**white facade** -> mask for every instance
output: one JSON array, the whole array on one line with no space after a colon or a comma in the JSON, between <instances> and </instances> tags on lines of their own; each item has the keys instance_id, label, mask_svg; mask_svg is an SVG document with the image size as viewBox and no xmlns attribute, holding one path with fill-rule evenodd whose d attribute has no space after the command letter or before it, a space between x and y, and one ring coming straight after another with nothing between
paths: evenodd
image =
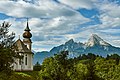
<instances>
[{"instance_id":1,"label":"white facade","mask_svg":"<svg viewBox=\"0 0 120 80\"><path fill-rule=\"evenodd\" d=\"M31 54L23 54L24 58L23 56L23 59L15 59L15 61L14 65L13 70L18 71L32 71L33 69L33 61L32 63L33 59L33 55Z\"/></svg>"},{"instance_id":2,"label":"white facade","mask_svg":"<svg viewBox=\"0 0 120 80\"><path fill-rule=\"evenodd\" d=\"M19 39L15 42L14 46L18 46L17 47L16 53L20 55L22 57L20 59L18 58L15 59L15 63L13 65L13 70L18 71L32 71L33 69L33 52L32 54L31 50L28 49L26 45L24 45L24 43Z\"/></svg>"}]
</instances>

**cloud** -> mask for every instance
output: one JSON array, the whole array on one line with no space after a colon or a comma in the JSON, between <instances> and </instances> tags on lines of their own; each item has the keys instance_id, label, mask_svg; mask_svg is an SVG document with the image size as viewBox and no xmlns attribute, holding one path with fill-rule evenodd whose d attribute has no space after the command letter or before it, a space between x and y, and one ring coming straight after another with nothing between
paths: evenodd
<instances>
[{"instance_id":1,"label":"cloud","mask_svg":"<svg viewBox=\"0 0 120 80\"><path fill-rule=\"evenodd\" d=\"M23 33L26 26L26 17L29 17L29 24L31 31L31 32L33 35L32 39L33 43L33 49L37 51L48 50L49 50L53 47L58 45L63 44L67 41L72 38L77 42L86 42L90 35L94 33L97 34L105 40L113 45L118 46L120 45L119 42L120 38L119 36L120 18L119 5L113 2L105 1L98 2L97 0L58 0L58 2L57 2L54 0L13 0L9 1L1 1L0 4L0 13L7 14L5 15L12 16L4 20L9 22L13 25L10 28L10 32L12 32L12 31L16 33L16 39L18 39L18 35L21 35L21 40L22 38L22 33ZM89 11L90 10L95 9L99 12L92 16L97 16L100 23L93 24L89 24L91 20L91 18L87 18L82 15L81 14L78 10L83 8ZM0 24L1 23L4 21L0 20ZM80 25L85 25L84 27Z\"/></svg>"},{"instance_id":2,"label":"cloud","mask_svg":"<svg viewBox=\"0 0 120 80\"><path fill-rule=\"evenodd\" d=\"M83 21L82 20L78 18L78 21L76 17L69 17L71 18L63 17L59 17L48 19L32 18L29 19L29 26L31 30L31 32L33 35L32 39L33 41L33 45L34 45L33 49L35 49L35 50L39 48L35 46L39 46L39 47L42 51L43 49L40 48L44 48L44 46L49 47L51 46L51 49L54 45L55 46L62 44L66 41L68 40L65 36L67 33L68 32L74 31L75 26L76 27L78 27L83 23L85 22ZM26 26L26 19L17 20L16 18L9 18L4 21L6 21L11 23L13 25L10 28L10 32L15 32L16 34L16 39L18 39L18 35L21 35L21 39L22 39L22 35ZM46 50L45 48L44 50Z\"/></svg>"},{"instance_id":3,"label":"cloud","mask_svg":"<svg viewBox=\"0 0 120 80\"><path fill-rule=\"evenodd\" d=\"M104 30L99 30L102 32L109 34L120 34L120 29L108 29Z\"/></svg>"},{"instance_id":4,"label":"cloud","mask_svg":"<svg viewBox=\"0 0 120 80\"><path fill-rule=\"evenodd\" d=\"M0 11L1 13L5 13L7 15L15 17L25 17L38 18L42 18L40 17L44 18L48 17L46 18L52 18L62 16L67 16L65 17L73 16L77 14L80 14L78 15L83 16L76 11L70 8L56 2L52 0L41 0L39 1L39 5L34 4L26 2L22 0L16 2L14 1L6 1L8 2L4 1L1 1L0 4Z\"/></svg>"},{"instance_id":5,"label":"cloud","mask_svg":"<svg viewBox=\"0 0 120 80\"><path fill-rule=\"evenodd\" d=\"M120 19L120 11L119 13L120 9L120 5L114 2L104 1L98 5L97 6L101 12L102 13L103 13L114 18L118 17L117 18L119 17Z\"/></svg>"},{"instance_id":6,"label":"cloud","mask_svg":"<svg viewBox=\"0 0 120 80\"><path fill-rule=\"evenodd\" d=\"M57 0L60 2L68 6L73 8L74 9L84 8L87 9L92 9L94 6L94 4L92 4L98 0Z\"/></svg>"},{"instance_id":7,"label":"cloud","mask_svg":"<svg viewBox=\"0 0 120 80\"><path fill-rule=\"evenodd\" d=\"M120 14L119 9L120 11L120 5L115 3L116 2L110 2L106 0L107 1L104 1L100 3L96 4L96 8L99 10L100 16L99 14L99 19L101 23L101 24L98 25L99 28L104 28L102 29L107 28L118 28L120 25L119 21L120 23Z\"/></svg>"}]
</instances>

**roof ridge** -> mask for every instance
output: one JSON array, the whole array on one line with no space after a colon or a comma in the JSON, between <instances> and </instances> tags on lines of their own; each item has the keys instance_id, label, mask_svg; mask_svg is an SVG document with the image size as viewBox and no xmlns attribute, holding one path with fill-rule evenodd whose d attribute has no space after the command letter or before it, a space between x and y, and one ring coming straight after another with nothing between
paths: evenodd
<instances>
[{"instance_id":1,"label":"roof ridge","mask_svg":"<svg viewBox=\"0 0 120 80\"><path fill-rule=\"evenodd\" d=\"M24 42L20 40L22 39L18 39L14 44L13 46L17 47L18 52L19 51L26 52L32 52L32 51L28 49L26 45L23 43Z\"/></svg>"}]
</instances>

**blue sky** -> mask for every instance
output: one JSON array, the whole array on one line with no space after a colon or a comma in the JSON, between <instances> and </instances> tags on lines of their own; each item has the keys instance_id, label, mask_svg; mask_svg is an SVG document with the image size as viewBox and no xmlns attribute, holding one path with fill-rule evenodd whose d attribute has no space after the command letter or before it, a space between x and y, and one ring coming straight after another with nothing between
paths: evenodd
<instances>
[{"instance_id":1,"label":"blue sky","mask_svg":"<svg viewBox=\"0 0 120 80\"><path fill-rule=\"evenodd\" d=\"M103 38L106 41L111 44L115 46L120 47L120 0L5 0L1 0L0 3L0 24L4 21L10 22L12 25L10 28L10 32L15 32L16 34L16 38L14 39L18 39L18 35L21 35L21 40L22 38L22 34L24 31L26 24L26 18L29 18L29 24L31 31L33 35L32 39L33 43L33 50L38 51L43 51L47 50L48 51L52 48L61 44L63 44L67 41L72 38L77 42L87 42L88 38L92 35L90 34L96 34Z\"/></svg>"}]
</instances>

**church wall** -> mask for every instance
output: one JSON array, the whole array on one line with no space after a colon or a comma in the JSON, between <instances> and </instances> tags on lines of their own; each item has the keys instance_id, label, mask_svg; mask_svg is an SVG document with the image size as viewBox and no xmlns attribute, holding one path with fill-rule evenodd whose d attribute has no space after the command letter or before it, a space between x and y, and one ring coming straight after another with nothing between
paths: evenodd
<instances>
[{"instance_id":1,"label":"church wall","mask_svg":"<svg viewBox=\"0 0 120 80\"><path fill-rule=\"evenodd\" d=\"M20 71L21 71L22 67L19 62L19 59L15 59L15 63L13 63L13 70Z\"/></svg>"},{"instance_id":2,"label":"church wall","mask_svg":"<svg viewBox=\"0 0 120 80\"><path fill-rule=\"evenodd\" d=\"M32 63L32 56L31 58L32 54L25 54L24 57L24 70L33 70L32 65L31 67ZM26 58L27 60L27 65L26 62Z\"/></svg>"},{"instance_id":3,"label":"church wall","mask_svg":"<svg viewBox=\"0 0 120 80\"><path fill-rule=\"evenodd\" d=\"M31 70L33 70L33 66L32 62L33 60L32 61L32 57L33 59L32 54L28 54L28 68Z\"/></svg>"},{"instance_id":4,"label":"church wall","mask_svg":"<svg viewBox=\"0 0 120 80\"><path fill-rule=\"evenodd\" d=\"M29 71L33 70L33 67L32 60L33 62L32 57L33 59L32 55L34 54L29 54L27 53L22 56L24 56L20 65L19 59L15 59L15 63L12 65L14 65L13 70L20 71L24 70L25 71ZM26 59L27 59L27 63L26 64ZM27 58L26 58L26 57L27 57Z\"/></svg>"}]
</instances>

